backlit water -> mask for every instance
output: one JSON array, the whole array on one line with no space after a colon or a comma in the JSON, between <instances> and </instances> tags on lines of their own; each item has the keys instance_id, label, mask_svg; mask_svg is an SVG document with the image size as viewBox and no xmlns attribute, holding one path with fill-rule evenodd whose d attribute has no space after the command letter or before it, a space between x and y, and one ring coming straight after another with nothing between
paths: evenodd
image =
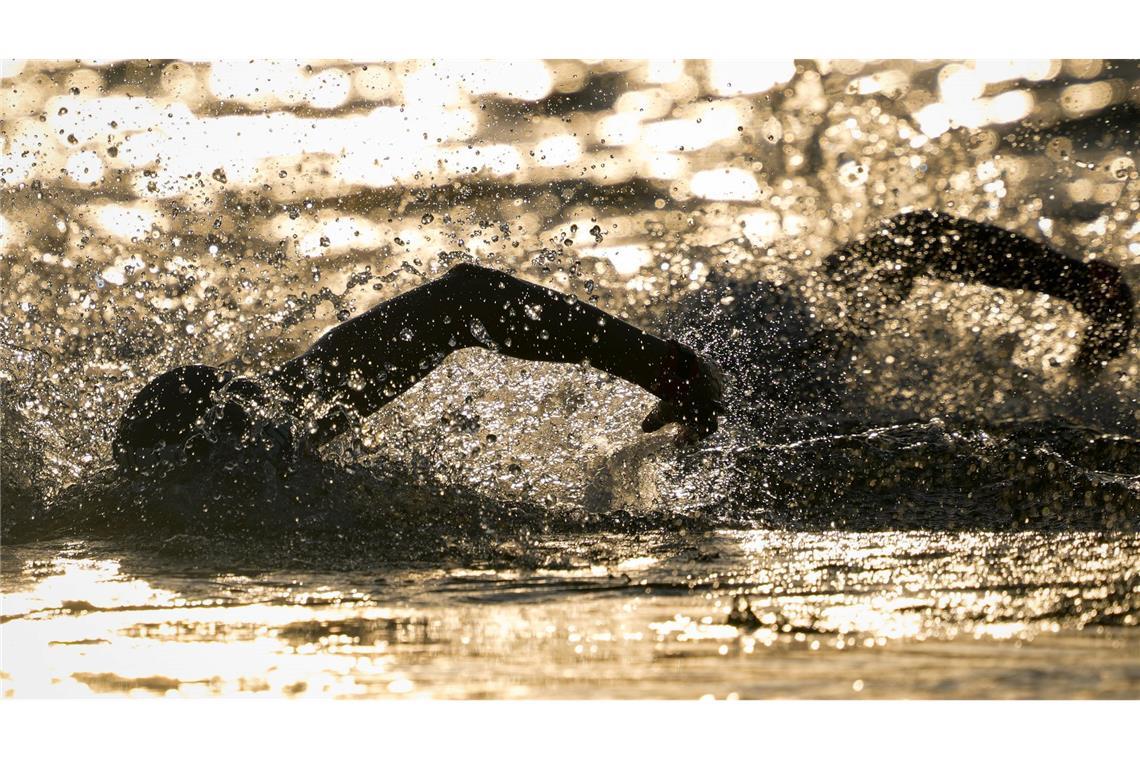
<instances>
[{"instance_id":1,"label":"backlit water","mask_svg":"<svg viewBox=\"0 0 1140 760\"><path fill-rule=\"evenodd\" d=\"M1134 290L1140 285L1136 63L1108 61L958 62L418 62L5 62L0 167L0 376L2 386L2 695L205 695L590 698L1137 697L1140 693L1140 367L1134 347L1091 384L1066 372L1084 322L1067 304L1044 296L923 280L907 303L867 324L819 273L822 256L878 220L908 208L934 208L998 224L1121 267ZM109 433L131 395L158 371L194 361L254 372L298 353L326 328L465 260L501 267L755 368L716 437L686 450L637 430L652 398L587 367L534 366L475 350L455 355L417 387L366 422L358 434L283 474L262 462L236 462L158 482L125 482L110 469Z\"/></svg>"}]
</instances>

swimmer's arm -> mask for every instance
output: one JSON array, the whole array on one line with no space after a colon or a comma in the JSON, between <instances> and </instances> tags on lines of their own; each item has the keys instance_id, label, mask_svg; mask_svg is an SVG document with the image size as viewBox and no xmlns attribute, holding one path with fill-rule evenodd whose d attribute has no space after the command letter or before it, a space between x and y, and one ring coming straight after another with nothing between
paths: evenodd
<instances>
[{"instance_id":1,"label":"swimmer's arm","mask_svg":"<svg viewBox=\"0 0 1140 760\"><path fill-rule=\"evenodd\" d=\"M825 260L825 269L842 279L853 271L878 265L881 277L896 288L896 299L906 298L916 276L928 276L946 280L1043 293L1066 300L1091 320L1077 360L1079 367L1088 369L1122 354L1127 346L1133 322L1133 297L1118 268L1104 262L1083 262L1066 256L1046 244L997 226L930 211L900 213L883 224L871 235L841 248Z\"/></svg>"},{"instance_id":2,"label":"swimmer's arm","mask_svg":"<svg viewBox=\"0 0 1140 760\"><path fill-rule=\"evenodd\" d=\"M368 416L417 383L453 351L479 346L521 360L587 364L634 384L670 402L654 411L656 427L673 421L688 424L703 436L715 431L720 392L700 385L705 367L688 349L653 335L595 307L565 295L494 270L472 265L459 265L440 278L382 303L329 331L304 354L271 373L270 378L299 410L336 400L331 412L311 416L318 445L352 427L352 416ZM694 398L698 392L711 398Z\"/></svg>"}]
</instances>

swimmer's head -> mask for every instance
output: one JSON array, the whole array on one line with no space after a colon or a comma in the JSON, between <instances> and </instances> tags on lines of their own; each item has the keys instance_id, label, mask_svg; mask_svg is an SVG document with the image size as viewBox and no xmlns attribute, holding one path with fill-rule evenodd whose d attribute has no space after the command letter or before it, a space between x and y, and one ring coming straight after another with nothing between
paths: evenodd
<instances>
[{"instance_id":1,"label":"swimmer's head","mask_svg":"<svg viewBox=\"0 0 1140 760\"><path fill-rule=\"evenodd\" d=\"M208 429L212 431L236 431L245 427L246 415L239 405L231 402L219 403L216 394L231 383L232 374L204 365L189 365L166 372L148 383L135 397L121 418L113 445L113 454L117 463L124 467L138 463L141 455L159 448L184 449L189 442Z\"/></svg>"}]
</instances>

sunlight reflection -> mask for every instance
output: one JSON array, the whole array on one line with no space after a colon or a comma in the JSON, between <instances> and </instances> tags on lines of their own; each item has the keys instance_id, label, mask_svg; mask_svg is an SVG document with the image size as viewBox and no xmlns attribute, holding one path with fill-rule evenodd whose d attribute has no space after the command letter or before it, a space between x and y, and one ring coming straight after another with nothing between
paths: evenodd
<instances>
[{"instance_id":1,"label":"sunlight reflection","mask_svg":"<svg viewBox=\"0 0 1140 760\"><path fill-rule=\"evenodd\" d=\"M685 70L685 61L674 59L672 60L657 60L649 61L646 66L645 81L649 83L662 84L674 82L681 77Z\"/></svg>"},{"instance_id":2,"label":"sunlight reflection","mask_svg":"<svg viewBox=\"0 0 1140 760\"><path fill-rule=\"evenodd\" d=\"M637 272L651 260L651 253L641 245L623 245L610 247L595 247L582 250L583 255L605 259L611 263L618 274L624 276L630 276Z\"/></svg>"},{"instance_id":3,"label":"sunlight reflection","mask_svg":"<svg viewBox=\"0 0 1140 760\"><path fill-rule=\"evenodd\" d=\"M95 209L95 217L99 225L110 234L124 239L141 238L145 236L153 229L162 229L166 227L165 217L153 209L141 204L126 205L114 204L104 204Z\"/></svg>"},{"instance_id":4,"label":"sunlight reflection","mask_svg":"<svg viewBox=\"0 0 1140 760\"><path fill-rule=\"evenodd\" d=\"M392 680L394 694L411 692L411 681L389 673L391 660L384 639L373 641L371 632L390 629L393 609L372 608L361 613L340 605L341 595L329 592L298 596L293 606L255 603L228 607L209 599L196 603L121 574L119 563L112 560L93 561L60 559L52 563L54 572L26 591L5 594L3 634L7 652L20 651L20 657L4 657L5 689L9 696L105 694L127 693L144 696L211 694L255 694L301 696L342 696L362 693L369 679ZM323 636L321 631L336 632L342 625L352 636ZM292 640L290 631L298 631L302 638Z\"/></svg>"},{"instance_id":5,"label":"sunlight reflection","mask_svg":"<svg viewBox=\"0 0 1140 760\"><path fill-rule=\"evenodd\" d=\"M26 615L39 610L52 610L71 607L71 600L82 600L78 609L112 609L118 607L170 604L177 598L173 594L150 587L145 581L128 579L120 575L120 564L113 560L86 561L60 558L52 562L51 568L55 573L43 579L33 588L25 592L9 593L4 594L4 614L10 616Z\"/></svg>"},{"instance_id":6,"label":"sunlight reflection","mask_svg":"<svg viewBox=\"0 0 1140 760\"><path fill-rule=\"evenodd\" d=\"M695 195L712 200L750 201L760 198L760 189L755 177L752 173L742 169L728 167L721 169L712 169L698 172L693 175L690 186Z\"/></svg>"},{"instance_id":7,"label":"sunlight reflection","mask_svg":"<svg viewBox=\"0 0 1140 760\"><path fill-rule=\"evenodd\" d=\"M0 214L0 250L6 250L11 246L16 245L15 234L16 230L6 217Z\"/></svg>"},{"instance_id":8,"label":"sunlight reflection","mask_svg":"<svg viewBox=\"0 0 1140 760\"><path fill-rule=\"evenodd\" d=\"M104 165L100 157L94 151L84 151L72 155L68 160L66 166L66 172L73 182L89 185L99 183L104 178Z\"/></svg>"},{"instance_id":9,"label":"sunlight reflection","mask_svg":"<svg viewBox=\"0 0 1140 760\"><path fill-rule=\"evenodd\" d=\"M581 145L578 139L570 135L559 135L546 138L535 145L534 153L539 164L550 167L566 165L576 161L581 155Z\"/></svg>"},{"instance_id":10,"label":"sunlight reflection","mask_svg":"<svg viewBox=\"0 0 1140 760\"><path fill-rule=\"evenodd\" d=\"M707 65L710 87L719 95L731 95L761 93L790 80L795 73L795 66L793 61L747 62L742 61L709 61Z\"/></svg>"},{"instance_id":11,"label":"sunlight reflection","mask_svg":"<svg viewBox=\"0 0 1140 760\"><path fill-rule=\"evenodd\" d=\"M901 672L897 693L908 696L910 646L931 641L992 656L994 640L1027 643L1061 626L1107 659L1135 624L1134 536L1025 532L1057 521L1056 500L1072 497L1114 519L1135 491L1127 477L1099 469L1126 459L1122 441L1098 436L1064 451L1070 431L1038 435L1025 410L1132 424L1139 364L1123 356L1094 387L1070 388L1067 368L1085 323L1061 298L918 278L908 301L858 336L858 351L833 337L851 314L821 267L825 255L898 211L939 208L1025 232L1075 256L1104 258L1132 273L1140 256L1136 160L1117 128L1140 101L1134 63L1094 59L1061 61L822 60L818 61L36 61L5 64L0 99L2 422L18 459L32 494L54 494L108 464L117 415L148 376L177 362L222 362L254 373L297 353L340 320L468 260L515 272L653 328L669 326L709 284L773 283L755 294L803 306L803 319L755 319L769 348L794 365L801 336L835 351L788 391L810 390L834 366L861 390L827 434L786 448L733 418L708 445L675 452L666 435L640 436L638 423L650 403L641 391L589 369L526 365L484 352L460 352L330 459L353 464L340 497L321 501L315 523L354 510L336 529L373 519L381 507L403 515L375 530L384 546L327 552L303 523L293 549L249 567L353 567L353 571L210 575L191 560L64 559L21 564L4 599L5 694L492 696L598 695L687 696L713 674L744 696L796 693L823 666ZM979 503L1007 509L1015 534L963 531L961 518ZM371 483L389 469L416 482L432 516ZM933 421L913 428L828 437L867 415ZM792 417L780 438L821 420L766 396L744 411ZM436 484L519 510L500 532L501 510L466 511ZM1025 433L1001 450L996 432L959 433L982 412ZM946 533L851 533L849 524L949 526ZM973 477L974 469L997 474L976 489L927 487L932 479ZM842 696L883 687L861 670L842 677ZM710 532L723 524L798 526L790 532ZM831 530L799 529L822 500ZM732 357L750 347L735 323L726 331ZM384 565L388 550L416 556L414 569ZM1011 481L1034 484L1020 504Z\"/></svg>"},{"instance_id":12,"label":"sunlight reflection","mask_svg":"<svg viewBox=\"0 0 1140 760\"><path fill-rule=\"evenodd\" d=\"M553 86L552 74L543 61L531 60L529 61L490 61L482 62L464 77L464 84L468 92L474 95L496 94L505 98L530 101L538 100L549 94Z\"/></svg>"}]
</instances>

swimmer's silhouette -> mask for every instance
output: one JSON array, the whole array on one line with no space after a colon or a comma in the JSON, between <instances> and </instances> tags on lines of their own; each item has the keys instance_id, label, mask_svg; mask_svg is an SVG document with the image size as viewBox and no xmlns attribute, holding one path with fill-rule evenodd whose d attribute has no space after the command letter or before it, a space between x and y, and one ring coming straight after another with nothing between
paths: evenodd
<instances>
[{"instance_id":1,"label":"swimmer's silhouette","mask_svg":"<svg viewBox=\"0 0 1140 760\"><path fill-rule=\"evenodd\" d=\"M525 360L567 363L585 363L635 384L661 399L641 425L647 433L678 422L682 438L705 437L716 430L722 391L721 380L712 365L678 342L659 338L599 309L556 292L497 271L470 264L460 264L440 278L387 301L329 331L305 353L258 378L241 378L204 364L181 367L161 375L142 389L121 419L113 448L119 466L138 469L156 449L195 455L220 440L258 440L271 447L292 446L301 438L307 446L318 447L347 431L360 418L369 416L418 382L457 349L480 347ZM273 406L302 422L301 430L291 430L268 422Z\"/></svg>"},{"instance_id":2,"label":"swimmer's silhouette","mask_svg":"<svg viewBox=\"0 0 1140 760\"><path fill-rule=\"evenodd\" d=\"M1096 260L1084 262L1068 257L1049 246L1003 228L926 210L896 215L876 228L873 233L847 244L826 259L825 268L842 284L853 289L869 277L884 286L890 301L904 301L918 276L1038 292L1065 299L1089 320L1074 366L1082 374L1094 373L1126 351L1134 322L1134 298L1118 267Z\"/></svg>"},{"instance_id":3,"label":"swimmer's silhouette","mask_svg":"<svg viewBox=\"0 0 1140 760\"><path fill-rule=\"evenodd\" d=\"M194 454L219 440L258 440L268 446L321 445L339 436L414 385L454 351L477 346L525 360L588 364L644 388L661 399L641 425L649 433L673 422L681 425L680 439L704 438L717 430L724 386L714 365L681 343L657 337L590 305L498 271L463 263L438 279L385 302L331 330L302 355L257 378L240 378L212 367L194 365L171 370L146 385L122 416L113 448L116 461L125 468L139 467L155 449ZM1046 245L995 226L922 210L893 217L871 235L851 242L828 257L824 267L845 287L855 288L869 276L884 284L895 302L905 299L915 278L922 275L1046 293L1066 299L1090 319L1076 362L1079 372L1091 373L1126 350L1133 323L1133 297L1118 268L1098 261L1085 263L1065 256ZM266 409L277 409L302 422L298 430L274 424Z\"/></svg>"}]
</instances>

